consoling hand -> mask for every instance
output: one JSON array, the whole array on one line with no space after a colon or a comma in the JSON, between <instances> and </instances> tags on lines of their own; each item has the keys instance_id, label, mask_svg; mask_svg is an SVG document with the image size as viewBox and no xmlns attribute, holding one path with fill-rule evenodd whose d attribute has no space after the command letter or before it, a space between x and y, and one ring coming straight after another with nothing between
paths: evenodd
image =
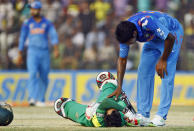
<instances>
[{"instance_id":1,"label":"consoling hand","mask_svg":"<svg viewBox=\"0 0 194 131\"><path fill-rule=\"evenodd\" d=\"M117 88L113 93L108 96L108 98L115 96L115 100L117 100L119 95L121 94L121 87L117 87Z\"/></svg>"}]
</instances>

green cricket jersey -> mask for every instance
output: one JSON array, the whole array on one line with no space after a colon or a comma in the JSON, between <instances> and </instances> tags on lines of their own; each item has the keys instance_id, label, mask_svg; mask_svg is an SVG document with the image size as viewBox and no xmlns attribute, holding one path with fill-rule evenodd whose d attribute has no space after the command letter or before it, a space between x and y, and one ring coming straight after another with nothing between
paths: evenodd
<instances>
[{"instance_id":1,"label":"green cricket jersey","mask_svg":"<svg viewBox=\"0 0 194 131\"><path fill-rule=\"evenodd\" d=\"M113 92L114 92L117 87L117 86L112 83L107 83L102 86L100 94L97 100L95 105L90 107L90 106L80 104L74 101L71 101L65 104L64 110L67 117L68 118L82 125L92 127L104 127L104 114L105 114L107 109L113 108L118 110L120 112L122 120L122 126L127 125L127 124L124 119L124 115L122 112L126 106L126 105L120 98L122 96L119 96L119 99L116 101L115 102L114 98L107 98L107 96ZM86 116L86 114L90 114L93 113L92 115L88 115L92 117L91 118ZM88 110L89 108L89 112Z\"/></svg>"}]
</instances>

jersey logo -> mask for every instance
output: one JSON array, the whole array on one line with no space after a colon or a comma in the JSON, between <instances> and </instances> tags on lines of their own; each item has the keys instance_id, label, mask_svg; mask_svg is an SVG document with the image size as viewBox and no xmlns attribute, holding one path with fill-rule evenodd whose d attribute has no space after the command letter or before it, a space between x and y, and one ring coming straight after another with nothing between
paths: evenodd
<instances>
[{"instance_id":1,"label":"jersey logo","mask_svg":"<svg viewBox=\"0 0 194 131\"><path fill-rule=\"evenodd\" d=\"M148 20L146 19L142 24L142 26L146 26L148 24Z\"/></svg>"},{"instance_id":2,"label":"jersey logo","mask_svg":"<svg viewBox=\"0 0 194 131\"><path fill-rule=\"evenodd\" d=\"M149 18L149 16L144 16L146 17L142 17L140 20L139 22L138 20L138 24L141 25L142 25L142 27L147 25L148 24L148 20L145 18Z\"/></svg>"},{"instance_id":3,"label":"jersey logo","mask_svg":"<svg viewBox=\"0 0 194 131\"><path fill-rule=\"evenodd\" d=\"M44 34L45 30L41 28L33 28L35 29L31 29L30 32L32 34Z\"/></svg>"},{"instance_id":4,"label":"jersey logo","mask_svg":"<svg viewBox=\"0 0 194 131\"><path fill-rule=\"evenodd\" d=\"M139 20L142 21L146 18L144 17L143 17Z\"/></svg>"}]
</instances>

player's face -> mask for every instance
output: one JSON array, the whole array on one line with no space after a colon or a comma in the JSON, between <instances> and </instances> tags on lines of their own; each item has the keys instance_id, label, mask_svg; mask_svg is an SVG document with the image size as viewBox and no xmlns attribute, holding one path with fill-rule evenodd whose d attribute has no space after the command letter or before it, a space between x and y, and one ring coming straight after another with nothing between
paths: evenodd
<instances>
[{"instance_id":1,"label":"player's face","mask_svg":"<svg viewBox=\"0 0 194 131\"><path fill-rule=\"evenodd\" d=\"M135 43L137 38L137 32L135 30L133 33L133 37L127 42L125 43L128 45L130 45Z\"/></svg>"},{"instance_id":2,"label":"player's face","mask_svg":"<svg viewBox=\"0 0 194 131\"><path fill-rule=\"evenodd\" d=\"M34 17L40 16L40 9L36 9L32 8L30 10L31 15Z\"/></svg>"}]
</instances>

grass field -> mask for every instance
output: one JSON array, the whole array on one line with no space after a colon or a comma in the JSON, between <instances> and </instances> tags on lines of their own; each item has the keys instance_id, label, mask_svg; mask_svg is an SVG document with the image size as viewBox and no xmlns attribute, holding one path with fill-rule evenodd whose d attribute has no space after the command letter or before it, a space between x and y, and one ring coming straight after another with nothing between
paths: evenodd
<instances>
[{"instance_id":1,"label":"grass field","mask_svg":"<svg viewBox=\"0 0 194 131\"><path fill-rule=\"evenodd\" d=\"M192 118L194 115L194 107L190 106L172 106L168 116L168 120L166 122L166 126L164 127L132 127L112 128L96 128L86 127L80 126L80 125L69 120L64 119L57 115L54 111L52 107L13 107L14 115L14 121L9 126L5 127L0 127L0 131L52 131L61 131L82 130L90 130L94 131L99 130L105 130L105 131L109 130L113 131L132 130L149 130L160 131L164 130L171 131L184 131L182 130L194 131L194 121L193 123ZM156 111L157 107L153 107L152 113L152 117L153 115Z\"/></svg>"}]
</instances>

